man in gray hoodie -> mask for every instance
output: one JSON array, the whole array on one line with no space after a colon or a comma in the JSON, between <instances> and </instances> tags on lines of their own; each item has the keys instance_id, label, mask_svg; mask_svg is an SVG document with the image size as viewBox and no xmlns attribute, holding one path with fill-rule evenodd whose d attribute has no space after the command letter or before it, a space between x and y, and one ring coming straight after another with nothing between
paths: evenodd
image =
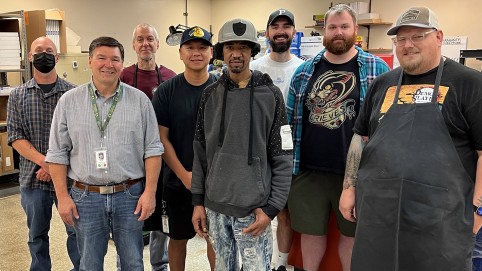
<instances>
[{"instance_id":1,"label":"man in gray hoodie","mask_svg":"<svg viewBox=\"0 0 482 271\"><path fill-rule=\"evenodd\" d=\"M194 208L192 222L197 233L203 237L209 236L216 253L215 270L236 270L238 265L237 251L241 256L244 270L270 270L272 248L271 221L285 205L290 187L292 163L292 141L291 130L288 125L282 93L267 74L249 70L249 59L260 51L255 29L252 23L243 19L235 19L225 23L221 29L214 50L217 57L222 57L227 65L227 69L217 82L207 87L203 93L199 107L194 144L194 160L192 174L192 196Z\"/></svg>"}]
</instances>

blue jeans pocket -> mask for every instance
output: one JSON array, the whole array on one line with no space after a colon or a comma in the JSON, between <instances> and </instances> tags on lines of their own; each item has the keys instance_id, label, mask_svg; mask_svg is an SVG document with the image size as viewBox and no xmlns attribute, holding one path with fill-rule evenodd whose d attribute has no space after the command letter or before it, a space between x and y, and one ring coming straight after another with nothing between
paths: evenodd
<instances>
[{"instance_id":1,"label":"blue jeans pocket","mask_svg":"<svg viewBox=\"0 0 482 271\"><path fill-rule=\"evenodd\" d=\"M74 202L80 202L86 197L88 192L86 190L82 190L75 187L72 187L70 191L70 195Z\"/></svg>"},{"instance_id":2,"label":"blue jeans pocket","mask_svg":"<svg viewBox=\"0 0 482 271\"><path fill-rule=\"evenodd\" d=\"M129 198L134 199L139 199L142 194L144 190L144 183L141 181L131 186L127 189L126 188L125 192Z\"/></svg>"}]
</instances>

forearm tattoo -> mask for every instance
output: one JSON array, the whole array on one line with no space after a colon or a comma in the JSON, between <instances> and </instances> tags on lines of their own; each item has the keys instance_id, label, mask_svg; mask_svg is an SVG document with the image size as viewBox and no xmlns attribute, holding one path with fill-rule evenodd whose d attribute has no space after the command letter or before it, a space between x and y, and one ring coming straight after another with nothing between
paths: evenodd
<instances>
[{"instance_id":1,"label":"forearm tattoo","mask_svg":"<svg viewBox=\"0 0 482 271\"><path fill-rule=\"evenodd\" d=\"M347 159L344 180L343 189L347 189L351 187L356 187L357 177L358 170L360 162L363 149L365 143L360 135L355 134L352 139L349 150L347 155Z\"/></svg>"},{"instance_id":2,"label":"forearm tattoo","mask_svg":"<svg viewBox=\"0 0 482 271\"><path fill-rule=\"evenodd\" d=\"M477 199L478 205L478 206L482 206L482 196Z\"/></svg>"}]
</instances>

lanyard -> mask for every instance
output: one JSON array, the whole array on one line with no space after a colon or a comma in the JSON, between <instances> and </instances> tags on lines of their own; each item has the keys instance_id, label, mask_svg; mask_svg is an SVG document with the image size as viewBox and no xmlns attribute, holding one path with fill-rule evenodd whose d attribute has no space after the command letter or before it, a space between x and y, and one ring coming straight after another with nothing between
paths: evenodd
<instances>
[{"instance_id":1,"label":"lanyard","mask_svg":"<svg viewBox=\"0 0 482 271\"><path fill-rule=\"evenodd\" d=\"M101 133L101 139L105 138L104 137L105 131L108 124L112 116L118 101L122 93L123 89L123 88L120 83L118 89L118 90L114 97L106 118L104 123L102 126L102 122L100 119L98 107L96 101L96 97L93 89L92 84L89 84L89 89L91 100L92 105L97 125Z\"/></svg>"},{"instance_id":2,"label":"lanyard","mask_svg":"<svg viewBox=\"0 0 482 271\"><path fill-rule=\"evenodd\" d=\"M135 68L133 80L133 87L137 88L137 76L138 70L138 66L136 63ZM157 74L158 80L158 81L159 86L162 82L161 74L157 65L157 63L155 69Z\"/></svg>"}]
</instances>

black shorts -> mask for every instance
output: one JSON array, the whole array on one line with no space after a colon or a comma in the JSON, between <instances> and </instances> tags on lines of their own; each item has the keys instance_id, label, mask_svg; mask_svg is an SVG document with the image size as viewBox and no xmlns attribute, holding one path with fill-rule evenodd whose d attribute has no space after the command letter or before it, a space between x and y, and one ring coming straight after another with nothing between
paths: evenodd
<instances>
[{"instance_id":1,"label":"black shorts","mask_svg":"<svg viewBox=\"0 0 482 271\"><path fill-rule=\"evenodd\" d=\"M169 233L166 233L169 237L175 240L184 240L191 239L196 235L191 221L193 212L192 195L190 191L184 187L178 189L174 189L168 186L164 185L163 197L163 201L160 205L163 215L165 210L167 213L169 224Z\"/></svg>"}]
</instances>

